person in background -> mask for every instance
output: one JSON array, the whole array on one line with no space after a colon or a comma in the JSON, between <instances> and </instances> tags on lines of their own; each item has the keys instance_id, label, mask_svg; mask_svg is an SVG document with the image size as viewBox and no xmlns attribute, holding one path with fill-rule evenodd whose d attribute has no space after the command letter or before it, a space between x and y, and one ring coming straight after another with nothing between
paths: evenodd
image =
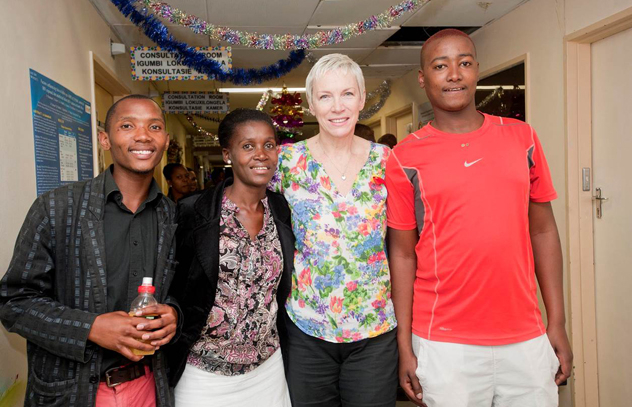
<instances>
[{"instance_id":1,"label":"person in background","mask_svg":"<svg viewBox=\"0 0 632 407\"><path fill-rule=\"evenodd\" d=\"M177 282L173 285L173 294L180 299L184 315L183 335L169 353L171 381L178 407L196 407L202 404L224 407L291 407L285 378L282 354L285 335L284 320L278 317L290 292L294 245L289 208L284 197L266 188L277 167L277 139L271 119L267 114L253 109L236 109L227 115L219 125L218 134L224 160L234 168L234 177L221 182L215 188L182 200L178 204L177 257L179 262Z\"/></svg>"},{"instance_id":2,"label":"person in background","mask_svg":"<svg viewBox=\"0 0 632 407\"><path fill-rule=\"evenodd\" d=\"M374 143L376 142L373 129L372 129L368 126L360 123L356 123L354 131L354 134L359 137L366 140Z\"/></svg>"},{"instance_id":3,"label":"person in background","mask_svg":"<svg viewBox=\"0 0 632 407\"><path fill-rule=\"evenodd\" d=\"M224 168L222 167L217 167L212 170L210 175L210 179L205 186L205 189L209 189L213 188L218 185L226 178L226 174Z\"/></svg>"},{"instance_id":4,"label":"person in background","mask_svg":"<svg viewBox=\"0 0 632 407\"><path fill-rule=\"evenodd\" d=\"M561 245L550 201L557 197L542 147L532 127L518 120L487 115L476 111L475 96L479 70L474 43L468 35L457 29L439 31L424 43L420 59L419 83L426 93L434 111L434 120L399 143L393 150L386 167L389 251L398 328L400 384L413 402L430 407L558 406L558 386L570 376L572 367L572 354L565 327ZM547 312L548 324L544 326L538 305L536 275Z\"/></svg>"},{"instance_id":5,"label":"person in background","mask_svg":"<svg viewBox=\"0 0 632 407\"><path fill-rule=\"evenodd\" d=\"M392 149L393 148L397 145L397 139L395 135L390 133L386 133L378 139L377 143L385 145Z\"/></svg>"},{"instance_id":6,"label":"person in background","mask_svg":"<svg viewBox=\"0 0 632 407\"><path fill-rule=\"evenodd\" d=\"M17 333L27 339L28 377L24 406L173 407L173 395L168 385L162 347L174 337L178 324L177 304L167 293L174 274L174 203L163 195L153 177L154 167L159 164L169 143L163 112L155 101L144 95L131 95L118 100L107 112L104 131L98 134L102 148L111 152L113 164L96 178L66 185L41 195L32 206L20 231L9 268L0 283L0 320L9 331ZM144 277L152 277L159 305L151 306L132 316L127 313ZM152 356L138 356L132 349L156 353ZM160 317L149 321L142 315L156 315Z\"/></svg>"},{"instance_id":7,"label":"person in background","mask_svg":"<svg viewBox=\"0 0 632 407\"><path fill-rule=\"evenodd\" d=\"M187 170L189 174L189 178L190 194L194 193L199 192L199 186L196 172L191 168L187 167Z\"/></svg>"},{"instance_id":8,"label":"person in background","mask_svg":"<svg viewBox=\"0 0 632 407\"><path fill-rule=\"evenodd\" d=\"M365 100L365 88L361 68L352 60L343 54L330 54L323 57L312 67L306 82L308 106L319 123L319 134L307 140L281 147L278 169L270 187L285 194L292 211L292 225L297 239L291 298L287 300L288 357L287 376L293 406L360 406L389 407L396 404L397 378L396 322L391 296L390 276L385 250L387 192L384 184L385 168L390 149L354 135L357 121Z\"/></svg>"},{"instance_id":9,"label":"person in background","mask_svg":"<svg viewBox=\"0 0 632 407\"><path fill-rule=\"evenodd\" d=\"M188 195L191 191L191 186L189 180L189 172L186 167L181 164L175 163L168 163L163 169L163 174L169 186L168 197L176 203L182 198Z\"/></svg>"}]
</instances>

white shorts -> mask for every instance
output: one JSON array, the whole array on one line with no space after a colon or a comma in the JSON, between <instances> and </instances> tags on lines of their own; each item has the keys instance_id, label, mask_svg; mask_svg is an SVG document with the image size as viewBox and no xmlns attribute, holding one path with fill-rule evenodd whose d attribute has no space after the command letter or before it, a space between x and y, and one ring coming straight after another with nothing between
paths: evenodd
<instances>
[{"instance_id":1,"label":"white shorts","mask_svg":"<svg viewBox=\"0 0 632 407\"><path fill-rule=\"evenodd\" d=\"M291 407L289 394L284 372L284 366L281 351L277 350L271 357L253 371L238 376L224 376L205 371L188 364L186 366L182 376L175 389L175 403L177 407L202 407L206 406L219 407L250 407L254 406L267 407Z\"/></svg>"},{"instance_id":2,"label":"white shorts","mask_svg":"<svg viewBox=\"0 0 632 407\"><path fill-rule=\"evenodd\" d=\"M419 337L413 334L412 340L413 350L418 360L418 366L416 372L423 390L423 401L430 407L488 407L492 406L513 407L558 407L558 388L554 381L555 375L559 367L559 361L555 354L546 334L524 342L499 346L482 346L430 341Z\"/></svg>"}]
</instances>

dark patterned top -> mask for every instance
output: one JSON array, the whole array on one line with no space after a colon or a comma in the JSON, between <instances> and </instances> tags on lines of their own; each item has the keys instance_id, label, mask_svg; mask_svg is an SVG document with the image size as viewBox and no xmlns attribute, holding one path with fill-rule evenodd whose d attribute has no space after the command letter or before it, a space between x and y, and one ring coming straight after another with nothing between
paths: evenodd
<instances>
[{"instance_id":1,"label":"dark patterned top","mask_svg":"<svg viewBox=\"0 0 632 407\"><path fill-rule=\"evenodd\" d=\"M276 294L283 268L283 259L280 242L275 224L270 212L267 198L263 198L264 214L263 226L253 241L247 231L237 219L238 207L224 195L220 225L220 268L215 303L209 315L200 337L191 349L187 362L203 370L226 376L240 375L251 371L268 359L279 347L279 339L276 324L278 306L276 300Z\"/></svg>"}]
</instances>

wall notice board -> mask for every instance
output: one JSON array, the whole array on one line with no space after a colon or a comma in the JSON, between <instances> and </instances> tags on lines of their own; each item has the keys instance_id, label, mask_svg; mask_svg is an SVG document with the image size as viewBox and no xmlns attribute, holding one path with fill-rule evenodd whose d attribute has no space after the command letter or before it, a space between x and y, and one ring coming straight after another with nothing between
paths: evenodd
<instances>
[{"instance_id":1,"label":"wall notice board","mask_svg":"<svg viewBox=\"0 0 632 407\"><path fill-rule=\"evenodd\" d=\"M91 121L91 107L90 103L56 82L31 69L30 74L36 172L37 195L65 184L81 180L93 178L93 155Z\"/></svg>"}]
</instances>

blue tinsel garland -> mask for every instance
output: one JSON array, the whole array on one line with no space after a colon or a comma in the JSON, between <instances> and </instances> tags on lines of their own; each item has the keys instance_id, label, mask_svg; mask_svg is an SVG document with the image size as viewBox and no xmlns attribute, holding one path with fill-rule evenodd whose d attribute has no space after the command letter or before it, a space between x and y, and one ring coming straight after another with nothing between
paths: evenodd
<instances>
[{"instance_id":1,"label":"blue tinsel garland","mask_svg":"<svg viewBox=\"0 0 632 407\"><path fill-rule=\"evenodd\" d=\"M176 54L176 59L181 63L199 72L213 77L217 80L223 82L230 82L240 85L247 85L254 82L259 83L284 76L292 70L300 65L307 55L304 50L292 51L287 59L281 60L267 67L256 69L233 69L225 72L219 63L206 57L203 53L198 52L193 48L184 43L175 40L166 27L156 18L152 14L144 15L131 4L137 0L110 0L118 9L137 26L142 29L147 37L164 49Z\"/></svg>"}]
</instances>

